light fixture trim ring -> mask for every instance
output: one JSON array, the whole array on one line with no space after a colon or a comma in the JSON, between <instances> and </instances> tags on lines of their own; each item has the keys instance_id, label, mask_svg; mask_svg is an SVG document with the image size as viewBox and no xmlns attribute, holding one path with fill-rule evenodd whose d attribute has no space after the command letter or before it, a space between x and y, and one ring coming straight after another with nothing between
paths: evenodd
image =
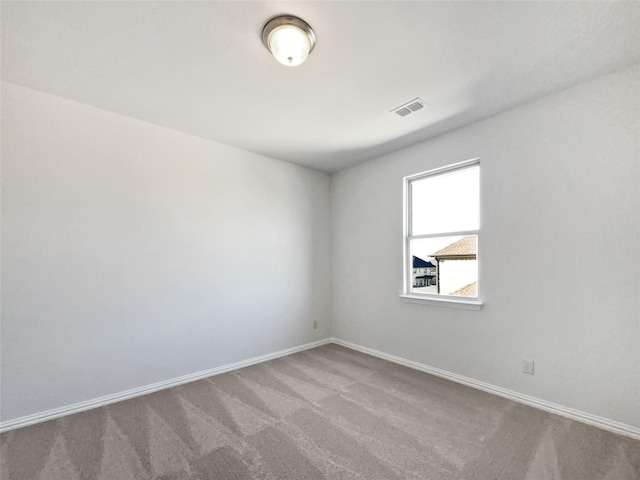
<instances>
[{"instance_id":1,"label":"light fixture trim ring","mask_svg":"<svg viewBox=\"0 0 640 480\"><path fill-rule=\"evenodd\" d=\"M309 24L300 18L292 15L279 15L270 19L265 25L262 32L262 41L265 47L270 51L271 51L269 44L269 35L278 27L290 25L300 29L308 36L310 45L309 52L310 54L313 50L315 45L315 33Z\"/></svg>"}]
</instances>

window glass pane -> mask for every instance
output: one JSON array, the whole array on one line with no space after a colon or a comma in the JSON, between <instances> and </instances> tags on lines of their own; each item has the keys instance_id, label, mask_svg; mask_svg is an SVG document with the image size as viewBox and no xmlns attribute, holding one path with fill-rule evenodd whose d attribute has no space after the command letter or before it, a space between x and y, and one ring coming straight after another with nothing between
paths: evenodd
<instances>
[{"instance_id":1,"label":"window glass pane","mask_svg":"<svg viewBox=\"0 0 640 480\"><path fill-rule=\"evenodd\" d=\"M475 230L479 230L479 165L466 168L411 181L411 235L417 235Z\"/></svg>"},{"instance_id":2,"label":"window glass pane","mask_svg":"<svg viewBox=\"0 0 640 480\"><path fill-rule=\"evenodd\" d=\"M477 281L478 277L477 256L477 236L455 236L453 237L440 237L424 239L415 239L410 241L410 291L414 293L424 293L448 295L467 297L477 297Z\"/></svg>"}]
</instances>

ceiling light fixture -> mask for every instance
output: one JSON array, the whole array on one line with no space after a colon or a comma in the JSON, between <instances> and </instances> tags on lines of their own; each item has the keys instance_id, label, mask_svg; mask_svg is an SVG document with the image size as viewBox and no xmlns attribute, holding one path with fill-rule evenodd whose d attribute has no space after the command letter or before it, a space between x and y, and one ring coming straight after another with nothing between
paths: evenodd
<instances>
[{"instance_id":1,"label":"ceiling light fixture","mask_svg":"<svg viewBox=\"0 0 640 480\"><path fill-rule=\"evenodd\" d=\"M273 18L267 22L262 31L262 39L263 43L271 52L277 61L282 64L288 66L297 66L304 62L315 46L315 34L309 24L297 17L288 15Z\"/></svg>"}]
</instances>

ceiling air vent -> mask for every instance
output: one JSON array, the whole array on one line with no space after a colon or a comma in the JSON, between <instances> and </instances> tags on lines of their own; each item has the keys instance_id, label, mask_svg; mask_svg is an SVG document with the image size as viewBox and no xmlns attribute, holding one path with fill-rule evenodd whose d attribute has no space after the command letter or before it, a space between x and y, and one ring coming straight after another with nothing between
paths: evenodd
<instances>
[{"instance_id":1,"label":"ceiling air vent","mask_svg":"<svg viewBox=\"0 0 640 480\"><path fill-rule=\"evenodd\" d=\"M407 116L414 112L419 110L426 106L426 102L420 98L416 98L390 111L402 117Z\"/></svg>"}]
</instances>

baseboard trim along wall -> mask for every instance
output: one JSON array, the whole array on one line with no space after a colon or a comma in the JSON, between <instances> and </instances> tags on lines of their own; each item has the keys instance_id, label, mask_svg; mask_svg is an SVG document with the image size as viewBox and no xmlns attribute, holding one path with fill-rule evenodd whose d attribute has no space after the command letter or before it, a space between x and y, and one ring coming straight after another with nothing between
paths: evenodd
<instances>
[{"instance_id":1,"label":"baseboard trim along wall","mask_svg":"<svg viewBox=\"0 0 640 480\"><path fill-rule=\"evenodd\" d=\"M331 342L351 349L377 357L458 383L540 409L561 416L629 437L640 440L640 428L636 427L553 403L470 378L396 356L336 338L331 338Z\"/></svg>"},{"instance_id":2,"label":"baseboard trim along wall","mask_svg":"<svg viewBox=\"0 0 640 480\"><path fill-rule=\"evenodd\" d=\"M198 372L141 387L62 407L6 421L0 423L0 433L11 430L96 408L194 381L228 372L330 343L333 343L427 373L508 399L606 430L640 440L640 428L618 422L526 395L500 387L403 358L336 338L332 337L325 339L203 371Z\"/></svg>"},{"instance_id":3,"label":"baseboard trim along wall","mask_svg":"<svg viewBox=\"0 0 640 480\"><path fill-rule=\"evenodd\" d=\"M221 374L295 353L331 343L332 338L325 339L286 349L226 365L190 374L160 382L105 396L50 410L6 421L0 423L0 433L15 429L92 409L118 402L205 378Z\"/></svg>"}]
</instances>

